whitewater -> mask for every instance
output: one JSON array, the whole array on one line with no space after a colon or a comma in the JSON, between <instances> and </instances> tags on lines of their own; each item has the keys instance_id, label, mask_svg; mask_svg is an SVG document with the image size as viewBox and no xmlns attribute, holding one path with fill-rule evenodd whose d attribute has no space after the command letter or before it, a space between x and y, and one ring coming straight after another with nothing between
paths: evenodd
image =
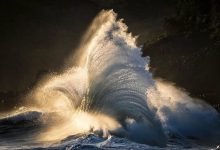
<instances>
[{"instance_id":1,"label":"whitewater","mask_svg":"<svg viewBox=\"0 0 220 150\"><path fill-rule=\"evenodd\" d=\"M175 86L175 84L159 79L154 79L152 74L149 70L150 66L150 57L142 57L141 47L137 47L136 38L131 33L127 33L127 27L122 20L117 20L117 14L111 10L107 11L103 10L96 17L86 32L74 54L70 55L66 65L64 67L63 72L58 74L52 73L45 75L38 83L24 98L24 106L12 112L0 114L0 149L111 149L216 149L220 142L220 120L219 113L212 107L201 100L190 97L186 91Z\"/></svg>"}]
</instances>

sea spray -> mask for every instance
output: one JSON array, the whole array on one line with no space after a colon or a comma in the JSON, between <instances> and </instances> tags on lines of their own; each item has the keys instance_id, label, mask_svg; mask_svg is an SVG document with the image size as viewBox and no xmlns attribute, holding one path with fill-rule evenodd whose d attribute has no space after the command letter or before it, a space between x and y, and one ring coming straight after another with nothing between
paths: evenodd
<instances>
[{"instance_id":1,"label":"sea spray","mask_svg":"<svg viewBox=\"0 0 220 150\"><path fill-rule=\"evenodd\" d=\"M43 83L33 92L34 98L37 103L42 103L41 108L50 109L50 111L59 111L59 115L67 120L65 124L62 123L67 132L65 136L81 132L87 132L92 131L96 133L100 133L104 136L111 134L127 138L134 141L151 145L156 145L165 146L166 142L166 137L163 131L162 126L154 110L148 104L146 94L147 89L154 86L154 82L151 73L147 70L149 61L141 57L141 49L136 46L136 39L132 35L127 33L127 26L121 20L116 21L117 15L112 11L102 11L94 21L91 27L92 32L88 29L89 39L86 39L84 45L78 49L82 52L78 66L74 66L60 74L51 77ZM54 136L50 125L47 133L39 137L51 137L46 139L52 140ZM74 125L80 120L83 124L87 124L85 130L79 128ZM101 115L106 117L100 118L111 118L107 123L102 119L94 119ZM81 113L85 113L86 116L83 121ZM105 124L114 124L114 126L108 126ZM93 26L99 26L95 30ZM88 120L94 120L88 122ZM61 129L64 127L58 127ZM58 137L53 139L58 139Z\"/></svg>"},{"instance_id":2,"label":"sea spray","mask_svg":"<svg viewBox=\"0 0 220 150\"><path fill-rule=\"evenodd\" d=\"M6 117L6 121L20 118L21 121L27 121L27 117L37 121L43 127L35 132L30 134L31 140L35 139L39 143L59 142L68 137L74 135L79 136L92 133L99 135L105 138L110 137L113 135L126 138L133 141L150 145L165 146L170 139L193 140L199 143L206 144L217 144L220 140L220 123L219 114L209 105L201 101L190 97L185 91L181 90L170 83L159 80L154 80L149 70L149 57L145 58L141 57L141 48L136 45L136 38L127 33L127 27L121 20L117 20L117 15L112 10L108 11L103 11L96 17L83 38L74 56L71 55L69 63L76 58L78 63L69 67L59 74L45 76L27 96L27 104L28 109L18 115ZM2 122L5 123L5 118Z\"/></svg>"},{"instance_id":3,"label":"sea spray","mask_svg":"<svg viewBox=\"0 0 220 150\"><path fill-rule=\"evenodd\" d=\"M94 20L83 39L78 50L82 56L78 57L78 62L77 66L73 66L62 74L51 77L40 87L37 93L44 96L44 101L49 101L49 105L59 107L51 107L60 111L59 115L64 113L63 117L72 125L65 126L66 132L65 136L81 132L91 132L100 133L104 136L111 134L127 138L134 141L151 145L165 146L167 139L170 135L185 138L195 139L199 141L214 142L218 142L220 133L219 114L211 107L203 102L194 99L190 97L183 91L179 90L170 84L158 80L154 80L149 70L149 57L145 58L141 57L141 48L136 45L136 38L127 33L127 26L121 21L116 19L117 15L112 11L102 11ZM95 119L98 114L110 118L109 124L115 124L112 126L107 126L108 122L101 119ZM81 128L74 126L79 119L82 124L87 124L86 128ZM59 93L51 95L57 95L49 98L46 95L52 92ZM42 103L42 97L35 98ZM79 115L84 112L87 115ZM49 138L53 137L47 133ZM64 109L60 108L65 105ZM82 116L86 116L83 120ZM69 118L73 118L71 122ZM87 120L91 121L84 123Z\"/></svg>"},{"instance_id":4,"label":"sea spray","mask_svg":"<svg viewBox=\"0 0 220 150\"><path fill-rule=\"evenodd\" d=\"M203 145L208 144L218 144L220 140L220 117L218 112L214 108L207 104L202 100L190 97L188 93L184 90L177 87L172 83L165 81L161 79L156 79L156 90L148 90L148 98L150 103L157 109L157 113L163 125L164 130L169 136L182 138L183 139L189 139L193 140L198 143Z\"/></svg>"}]
</instances>

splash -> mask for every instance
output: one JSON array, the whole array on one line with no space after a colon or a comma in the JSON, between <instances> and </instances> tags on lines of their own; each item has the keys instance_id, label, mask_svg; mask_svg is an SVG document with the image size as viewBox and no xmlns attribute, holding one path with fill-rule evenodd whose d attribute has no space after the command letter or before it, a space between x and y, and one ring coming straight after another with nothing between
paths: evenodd
<instances>
[{"instance_id":1,"label":"splash","mask_svg":"<svg viewBox=\"0 0 220 150\"><path fill-rule=\"evenodd\" d=\"M206 104L205 102L195 98L190 97L188 93L182 89L178 88L174 84L164 81L160 79L157 79L155 85L156 83L156 90L158 91L152 90L148 90L149 102L157 109L157 113L163 125L164 130L169 134L176 137L180 137L183 139L194 139L196 143L203 144L219 143L220 137L220 120L219 113L213 109L210 105Z\"/></svg>"},{"instance_id":2,"label":"splash","mask_svg":"<svg viewBox=\"0 0 220 150\"><path fill-rule=\"evenodd\" d=\"M27 97L27 103L30 108L36 109L46 115L42 115L41 122L47 121L46 127L37 136L37 141L59 141L69 136L74 135L92 133L105 137L112 135L123 137L136 142L152 145L165 146L169 137L180 137L184 139L194 139L204 142L218 142L220 139L220 123L219 114L211 107L203 102L191 98L186 92L179 89L169 83L159 80L154 80L149 70L149 57L145 58L141 57L141 48L136 45L136 38L127 32L127 27L121 20L117 20L117 15L111 10L109 11L102 11L94 20L84 37L74 57L70 58L77 58L77 65L73 66L57 75L49 75L43 79Z\"/></svg>"}]
</instances>

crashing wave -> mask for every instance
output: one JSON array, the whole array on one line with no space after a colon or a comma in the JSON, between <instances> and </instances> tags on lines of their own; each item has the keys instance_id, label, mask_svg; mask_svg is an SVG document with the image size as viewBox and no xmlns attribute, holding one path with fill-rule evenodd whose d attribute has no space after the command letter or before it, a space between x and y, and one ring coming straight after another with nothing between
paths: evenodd
<instances>
[{"instance_id":1,"label":"crashing wave","mask_svg":"<svg viewBox=\"0 0 220 150\"><path fill-rule=\"evenodd\" d=\"M141 57L141 48L136 45L136 38L127 33L127 27L121 20L117 20L117 15L111 10L109 11L102 11L95 19L88 30L76 54L78 57L78 65L71 67L59 75L52 75L43 80L27 97L28 101L32 103L32 107L37 107L43 112L53 112L52 115L57 117L39 137L40 140L60 140L68 136L79 133L93 132L106 137L112 134L120 137L124 137L133 141L150 145L165 146L168 138L172 135L177 137L188 138L207 143L220 141L220 123L219 114L210 106L199 100L192 99L186 92L180 90L171 84L158 80L154 80L149 70L149 57L145 58Z\"/></svg>"}]
</instances>

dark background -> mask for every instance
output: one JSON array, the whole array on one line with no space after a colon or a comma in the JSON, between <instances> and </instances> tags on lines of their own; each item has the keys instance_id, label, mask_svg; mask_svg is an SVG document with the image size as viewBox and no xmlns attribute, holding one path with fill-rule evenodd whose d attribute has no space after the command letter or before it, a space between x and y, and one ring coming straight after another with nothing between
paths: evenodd
<instances>
[{"instance_id":1,"label":"dark background","mask_svg":"<svg viewBox=\"0 0 220 150\"><path fill-rule=\"evenodd\" d=\"M0 3L0 112L18 107L22 105L22 97L32 88L42 75L53 72L59 72L66 62L70 54L72 54L77 47L81 38L94 17L103 9L113 9L119 16L119 18L124 18L130 32L135 35L139 35L138 44L143 46L143 55L149 55L151 58L151 69L155 77L161 78L175 83L179 86L187 90L195 97L201 98L219 108L220 78L220 48L220 13L219 15L220 6L218 0L124 0L24 0L1 0Z\"/></svg>"}]
</instances>

